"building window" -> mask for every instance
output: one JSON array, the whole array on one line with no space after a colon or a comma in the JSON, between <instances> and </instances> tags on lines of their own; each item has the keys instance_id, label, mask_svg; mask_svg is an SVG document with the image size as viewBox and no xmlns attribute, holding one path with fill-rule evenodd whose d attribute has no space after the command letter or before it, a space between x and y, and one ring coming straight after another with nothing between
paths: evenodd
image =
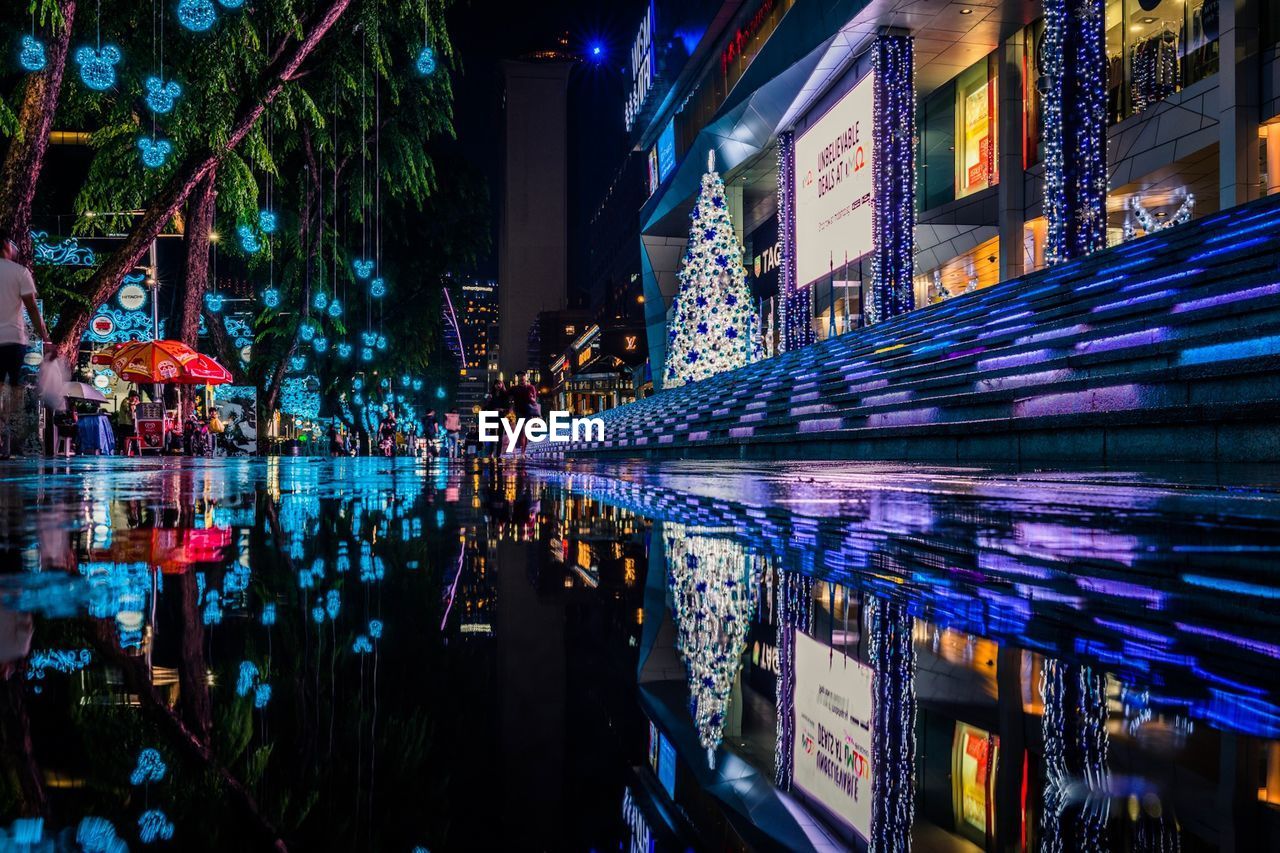
<instances>
[{"instance_id":1,"label":"building window","mask_svg":"<svg viewBox=\"0 0 1280 853\"><path fill-rule=\"evenodd\" d=\"M997 117L998 67L994 54L965 71L957 78L955 103L957 152L955 173L956 197L960 198L995 185L998 181L997 162Z\"/></svg>"},{"instance_id":2,"label":"building window","mask_svg":"<svg viewBox=\"0 0 1280 853\"><path fill-rule=\"evenodd\" d=\"M1108 107L1110 120L1117 121L1145 110L1185 87L1218 72L1219 0L1119 0L1106 5L1106 48L1108 56Z\"/></svg>"},{"instance_id":3,"label":"building window","mask_svg":"<svg viewBox=\"0 0 1280 853\"><path fill-rule=\"evenodd\" d=\"M917 202L923 211L954 200L955 195L954 169L955 157L955 85L950 82L922 99L918 124L919 134Z\"/></svg>"}]
</instances>

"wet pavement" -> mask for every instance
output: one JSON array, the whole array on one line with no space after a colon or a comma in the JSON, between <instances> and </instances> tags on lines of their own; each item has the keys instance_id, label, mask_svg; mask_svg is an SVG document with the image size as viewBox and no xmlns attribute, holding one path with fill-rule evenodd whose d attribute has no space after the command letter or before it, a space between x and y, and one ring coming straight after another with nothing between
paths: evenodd
<instances>
[{"instance_id":1,"label":"wet pavement","mask_svg":"<svg viewBox=\"0 0 1280 853\"><path fill-rule=\"evenodd\" d=\"M1261 471L1060 474L871 464L597 463L555 468L455 465L403 459L137 460L102 458L4 464L0 476L0 847L23 849L292 849L311 850L862 849L979 850L1261 850L1280 846L1280 488ZM830 737L832 709L852 728Z\"/></svg>"}]
</instances>

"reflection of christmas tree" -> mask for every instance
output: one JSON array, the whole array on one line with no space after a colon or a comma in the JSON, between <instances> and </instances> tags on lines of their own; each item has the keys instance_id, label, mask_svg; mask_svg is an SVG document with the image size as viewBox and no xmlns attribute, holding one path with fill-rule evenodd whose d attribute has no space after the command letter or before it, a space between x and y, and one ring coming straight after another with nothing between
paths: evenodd
<instances>
[{"instance_id":1,"label":"reflection of christmas tree","mask_svg":"<svg viewBox=\"0 0 1280 853\"><path fill-rule=\"evenodd\" d=\"M714 169L713 156L709 155L708 172L703 176L701 190L692 214L689 239L680 274L681 286L675 301L668 336L668 348L664 384L669 389L758 361L763 357L758 320L745 279L741 250L735 236L725 197L725 183Z\"/></svg>"},{"instance_id":2,"label":"reflection of christmas tree","mask_svg":"<svg viewBox=\"0 0 1280 853\"><path fill-rule=\"evenodd\" d=\"M763 558L748 554L742 546L727 538L713 538L693 529L669 523L664 532L678 633L677 646L688 668L693 712L702 746L707 749L709 761L723 738L723 729L732 687L741 667L746 638L756 603L758 574L763 564Z\"/></svg>"}]
</instances>

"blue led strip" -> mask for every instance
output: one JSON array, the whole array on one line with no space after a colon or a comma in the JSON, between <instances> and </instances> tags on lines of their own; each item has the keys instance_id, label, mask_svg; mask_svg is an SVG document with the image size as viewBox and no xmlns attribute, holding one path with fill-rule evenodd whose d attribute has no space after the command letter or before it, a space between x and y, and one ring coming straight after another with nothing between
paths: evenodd
<instances>
[{"instance_id":1,"label":"blue led strip","mask_svg":"<svg viewBox=\"0 0 1280 853\"><path fill-rule=\"evenodd\" d=\"M876 322L903 314L914 309L913 278L915 195L915 116L912 37L899 35L884 35L877 38L873 48L874 98L873 134L875 155L873 159L873 188L872 319Z\"/></svg>"},{"instance_id":2,"label":"blue led strip","mask_svg":"<svg viewBox=\"0 0 1280 853\"><path fill-rule=\"evenodd\" d=\"M1107 63L1104 40L1104 6L1102 0L1084 0L1068 8L1067 0L1047 0L1045 7L1046 26L1043 52L1045 93L1044 100L1045 176L1044 206L1048 229L1047 261L1055 264L1105 248L1107 175L1106 164L1106 85Z\"/></svg>"}]
</instances>

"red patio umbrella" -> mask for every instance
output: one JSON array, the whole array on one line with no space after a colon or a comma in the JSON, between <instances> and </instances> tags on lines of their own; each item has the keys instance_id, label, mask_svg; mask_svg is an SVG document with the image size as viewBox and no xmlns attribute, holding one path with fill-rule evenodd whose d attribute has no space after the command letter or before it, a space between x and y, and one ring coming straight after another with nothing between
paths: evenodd
<instances>
[{"instance_id":1,"label":"red patio umbrella","mask_svg":"<svg viewBox=\"0 0 1280 853\"><path fill-rule=\"evenodd\" d=\"M129 381L169 384L224 384L232 381L232 374L212 358L197 352L181 342L172 340L158 340L127 344L116 351L110 363L112 368L120 377Z\"/></svg>"}]
</instances>

